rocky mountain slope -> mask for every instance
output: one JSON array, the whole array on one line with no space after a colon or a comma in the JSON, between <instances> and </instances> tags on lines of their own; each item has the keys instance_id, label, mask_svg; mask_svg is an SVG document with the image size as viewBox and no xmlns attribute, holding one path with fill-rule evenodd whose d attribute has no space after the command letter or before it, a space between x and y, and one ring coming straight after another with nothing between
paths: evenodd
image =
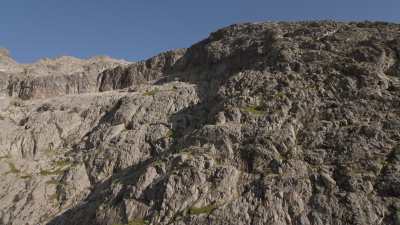
<instances>
[{"instance_id":1,"label":"rocky mountain slope","mask_svg":"<svg viewBox=\"0 0 400 225\"><path fill-rule=\"evenodd\" d=\"M133 63L103 57L84 60L67 57L43 60L31 65L18 65L3 49L0 61L0 224L15 225L120 225L168 224L181 225L217 224L253 225L271 224L282 225L400 224L400 25L380 22L328 22L302 22L252 23L229 26L213 33L206 39L188 48L163 53L145 61Z\"/></svg>"},{"instance_id":2,"label":"rocky mountain slope","mask_svg":"<svg viewBox=\"0 0 400 225\"><path fill-rule=\"evenodd\" d=\"M54 59L44 59L32 64L22 65L15 62L8 54L6 50L0 50L0 96L17 97L23 100L42 98L46 98L69 94L78 94L96 91L97 75L107 69L114 68L118 66L128 65L129 63L125 61L112 59L108 57L97 57L86 60L82 60L72 57L65 56ZM1 55L3 51L3 58Z\"/></svg>"}]
</instances>

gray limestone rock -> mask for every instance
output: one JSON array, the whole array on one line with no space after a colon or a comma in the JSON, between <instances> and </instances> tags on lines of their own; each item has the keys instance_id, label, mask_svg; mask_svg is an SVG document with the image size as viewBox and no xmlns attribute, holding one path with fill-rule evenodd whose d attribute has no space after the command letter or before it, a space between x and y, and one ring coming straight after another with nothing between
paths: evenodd
<instances>
[{"instance_id":1,"label":"gray limestone rock","mask_svg":"<svg viewBox=\"0 0 400 225\"><path fill-rule=\"evenodd\" d=\"M321 22L274 22L237 24L216 31L206 39L188 48L166 52L144 61L131 63L104 57L82 60L70 57L43 60L30 65L20 65L10 58L8 51L0 50L0 224L13 225L81 225L155 224L196 225L205 224L226 225L269 224L294 225L400 224L400 125L400 25L381 22Z\"/></svg>"}]
</instances>

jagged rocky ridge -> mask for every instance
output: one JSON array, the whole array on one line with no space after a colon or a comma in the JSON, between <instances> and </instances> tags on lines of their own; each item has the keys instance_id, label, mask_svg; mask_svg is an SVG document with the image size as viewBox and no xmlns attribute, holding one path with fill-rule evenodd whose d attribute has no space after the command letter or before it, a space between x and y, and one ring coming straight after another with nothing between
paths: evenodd
<instances>
[{"instance_id":1,"label":"jagged rocky ridge","mask_svg":"<svg viewBox=\"0 0 400 225\"><path fill-rule=\"evenodd\" d=\"M77 60L68 58L52 60L32 65L19 65L7 57L0 58L2 97L0 102L0 224L94 225L141 224L283 224L309 225L342 224L400 224L400 25L380 22L341 23L337 22L281 22L232 25L212 33L208 38L188 48L163 53L143 62L130 63L108 59Z\"/></svg>"}]
</instances>

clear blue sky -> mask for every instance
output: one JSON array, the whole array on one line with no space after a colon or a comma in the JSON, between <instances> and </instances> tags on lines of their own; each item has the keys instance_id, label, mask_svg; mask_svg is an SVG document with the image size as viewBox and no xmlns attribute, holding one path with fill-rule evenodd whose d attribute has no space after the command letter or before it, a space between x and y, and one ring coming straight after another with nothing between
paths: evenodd
<instances>
[{"instance_id":1,"label":"clear blue sky","mask_svg":"<svg viewBox=\"0 0 400 225\"><path fill-rule=\"evenodd\" d=\"M240 22L260 21L332 19L345 21L354 20L381 20L395 22L400 22L400 0L262 0L134 0L0 0L0 47L8 48L16 60L20 62L31 62L43 57L53 57L63 55L71 55L84 58L95 55L107 55L134 61L147 58L162 51L182 47L188 47L192 44L208 36L209 33L221 27Z\"/></svg>"}]
</instances>

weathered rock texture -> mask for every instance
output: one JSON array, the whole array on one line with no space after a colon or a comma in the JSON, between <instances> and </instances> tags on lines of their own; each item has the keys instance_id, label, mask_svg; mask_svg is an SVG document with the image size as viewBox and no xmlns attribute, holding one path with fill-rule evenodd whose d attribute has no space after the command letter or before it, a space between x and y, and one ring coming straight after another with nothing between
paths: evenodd
<instances>
[{"instance_id":1,"label":"weathered rock texture","mask_svg":"<svg viewBox=\"0 0 400 225\"><path fill-rule=\"evenodd\" d=\"M9 57L6 50L3 50L3 58L0 50L0 96L17 97L24 100L32 99L45 98L70 94L78 94L98 91L97 78L99 73L107 69L130 64L122 60L115 60L108 57L97 57L86 60L82 60L71 57L61 57L54 59L47 59L41 60L33 64L25 65L19 65Z\"/></svg>"},{"instance_id":2,"label":"weathered rock texture","mask_svg":"<svg viewBox=\"0 0 400 225\"><path fill-rule=\"evenodd\" d=\"M281 22L232 25L212 33L209 38L190 47L164 53L145 61L130 64L105 58L84 61L65 57L54 60L45 60L33 65L18 65L2 51L0 82L3 91L0 106L0 224L15 225L29 224L68 225L167 224L184 225L216 224L255 225L270 224L283 225L400 224L400 25L387 23Z\"/></svg>"}]
</instances>

